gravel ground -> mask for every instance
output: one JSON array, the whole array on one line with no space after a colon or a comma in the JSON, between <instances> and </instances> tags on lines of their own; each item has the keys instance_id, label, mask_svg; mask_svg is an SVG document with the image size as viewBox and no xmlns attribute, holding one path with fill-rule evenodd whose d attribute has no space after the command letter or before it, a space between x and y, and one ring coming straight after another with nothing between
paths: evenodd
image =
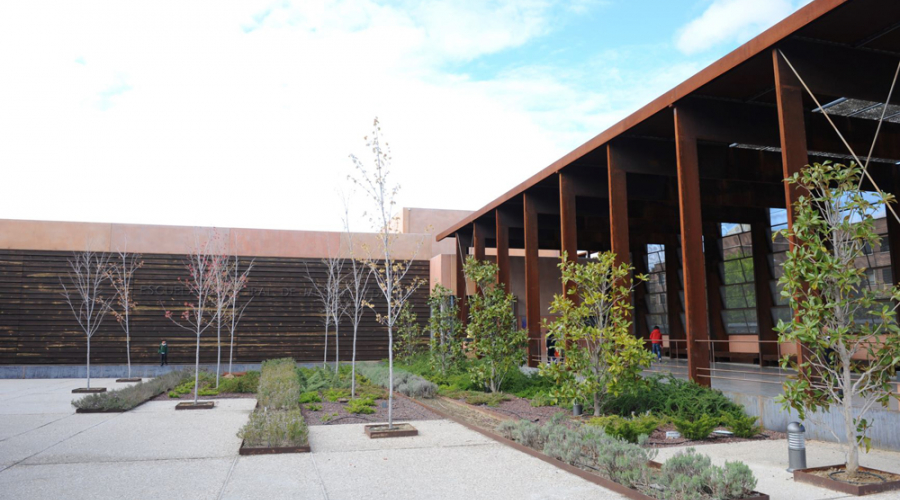
<instances>
[{"instance_id":1,"label":"gravel ground","mask_svg":"<svg viewBox=\"0 0 900 500\"><path fill-rule=\"evenodd\" d=\"M348 413L345 409L345 404L325 401L314 404L322 406L320 410L314 411L307 409L308 404L304 404L301 411L308 425L331 425L387 422L387 400L378 399L375 406L376 412L372 414L359 415ZM425 420L434 420L442 418L416 404L401 398L394 398L393 415L394 421ZM331 417L326 421L321 420L326 416Z\"/></svg>"}]
</instances>

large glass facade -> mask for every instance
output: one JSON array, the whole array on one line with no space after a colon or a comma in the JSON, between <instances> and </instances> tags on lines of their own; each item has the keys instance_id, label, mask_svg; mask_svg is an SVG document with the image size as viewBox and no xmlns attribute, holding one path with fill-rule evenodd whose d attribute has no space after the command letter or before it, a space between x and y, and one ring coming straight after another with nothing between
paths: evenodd
<instances>
[{"instance_id":1,"label":"large glass facade","mask_svg":"<svg viewBox=\"0 0 900 500\"><path fill-rule=\"evenodd\" d=\"M666 269L665 249L663 245L656 245L652 244L646 246L646 255L643 256L648 273L648 279L646 283L647 291L645 298L648 310L647 323L650 329L658 325L664 335L669 333L666 291L666 279L665 275Z\"/></svg>"},{"instance_id":2,"label":"large glass facade","mask_svg":"<svg viewBox=\"0 0 900 500\"><path fill-rule=\"evenodd\" d=\"M720 225L721 235L719 242L722 261L719 266L722 285L720 289L723 309L722 313L726 334L758 334L758 328L751 234L751 226L744 224L724 223Z\"/></svg>"}]
</instances>

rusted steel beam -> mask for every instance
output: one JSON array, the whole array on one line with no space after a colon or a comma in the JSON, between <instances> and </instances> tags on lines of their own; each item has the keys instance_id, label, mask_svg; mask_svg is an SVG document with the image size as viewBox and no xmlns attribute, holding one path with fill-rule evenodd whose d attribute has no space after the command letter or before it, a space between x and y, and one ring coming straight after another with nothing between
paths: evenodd
<instances>
[{"instance_id":1,"label":"rusted steel beam","mask_svg":"<svg viewBox=\"0 0 900 500\"><path fill-rule=\"evenodd\" d=\"M568 262L577 262L577 252L578 248L577 233L575 189L575 181L567 174L560 172L559 176L560 210L560 221L561 251L566 253ZM567 293L567 290L574 288L574 283L570 283L563 287L563 293ZM571 295L576 301L578 296Z\"/></svg>"},{"instance_id":2,"label":"rusted steel beam","mask_svg":"<svg viewBox=\"0 0 900 500\"><path fill-rule=\"evenodd\" d=\"M791 177L808 164L807 143L803 102L804 89L777 50L772 50L777 104L780 144L782 150L783 172L785 178ZM784 183L788 226L792 228L796 215L793 209L795 203L803 194L803 190L795 184ZM802 364L804 350L803 345L797 343L797 362ZM789 245L792 249L796 244L796 239L792 237L789 241Z\"/></svg>"},{"instance_id":3,"label":"rusted steel beam","mask_svg":"<svg viewBox=\"0 0 900 500\"><path fill-rule=\"evenodd\" d=\"M713 339L728 341L728 336L723 318L723 307L721 292L722 282L718 268L722 259L719 244L720 233L718 224L706 222L703 227L704 256L706 267L706 280L707 302L709 310L709 331ZM714 353L728 353L730 349L728 342L717 342L712 346Z\"/></svg>"},{"instance_id":4,"label":"rusted steel beam","mask_svg":"<svg viewBox=\"0 0 900 500\"><path fill-rule=\"evenodd\" d=\"M505 218L501 214L501 210L495 211L496 222L495 224L496 236L496 246L498 271L497 280L507 293L511 293L510 280L509 236L509 228L505 223Z\"/></svg>"},{"instance_id":5,"label":"rusted steel beam","mask_svg":"<svg viewBox=\"0 0 900 500\"><path fill-rule=\"evenodd\" d=\"M468 256L471 241L471 237L461 232L456 232L457 247L456 256L456 294L460 320L464 325L468 323L469 313L467 294L466 278L463 269L465 260Z\"/></svg>"},{"instance_id":6,"label":"rusted steel beam","mask_svg":"<svg viewBox=\"0 0 900 500\"><path fill-rule=\"evenodd\" d=\"M777 338L774 328L772 313L774 302L770 286L772 277L768 263L769 246L768 239L769 223L764 221L751 223L751 234L754 274L754 281L756 300L756 313L759 335L759 363L764 366L767 361L777 360L778 352L777 344L773 343Z\"/></svg>"},{"instance_id":7,"label":"rusted steel beam","mask_svg":"<svg viewBox=\"0 0 900 500\"><path fill-rule=\"evenodd\" d=\"M616 254L616 262L630 264L629 220L627 186L627 174L621 169L622 155L615 144L607 144L608 183L609 189L610 235L612 252Z\"/></svg>"},{"instance_id":8,"label":"rusted steel beam","mask_svg":"<svg viewBox=\"0 0 900 500\"><path fill-rule=\"evenodd\" d=\"M485 261L485 240L487 236L485 228L483 224L476 222L473 226L472 236L473 256L477 261Z\"/></svg>"},{"instance_id":9,"label":"rusted steel beam","mask_svg":"<svg viewBox=\"0 0 900 500\"><path fill-rule=\"evenodd\" d=\"M700 385L710 386L709 372L708 317L706 298L706 287L705 264L703 252L699 170L697 150L696 117L691 116L689 111L676 107L674 111L678 173L678 184L684 289L685 313L685 327L688 361L688 377Z\"/></svg>"},{"instance_id":10,"label":"rusted steel beam","mask_svg":"<svg viewBox=\"0 0 900 500\"><path fill-rule=\"evenodd\" d=\"M531 195L527 191L524 195L524 205L523 209L525 240L525 294L526 316L528 335L527 362L529 366L537 366L542 352L541 319L542 308L540 293L540 283L538 249L538 224L537 215Z\"/></svg>"}]
</instances>

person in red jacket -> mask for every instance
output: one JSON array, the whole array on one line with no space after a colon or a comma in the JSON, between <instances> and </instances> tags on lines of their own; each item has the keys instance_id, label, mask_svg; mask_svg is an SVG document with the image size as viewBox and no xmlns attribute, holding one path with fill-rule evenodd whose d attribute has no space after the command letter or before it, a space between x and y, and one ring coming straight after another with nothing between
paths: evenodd
<instances>
[{"instance_id":1,"label":"person in red jacket","mask_svg":"<svg viewBox=\"0 0 900 500\"><path fill-rule=\"evenodd\" d=\"M654 326L654 327L650 334L651 348L652 353L657 356L657 361L661 361L662 334L659 326Z\"/></svg>"}]
</instances>

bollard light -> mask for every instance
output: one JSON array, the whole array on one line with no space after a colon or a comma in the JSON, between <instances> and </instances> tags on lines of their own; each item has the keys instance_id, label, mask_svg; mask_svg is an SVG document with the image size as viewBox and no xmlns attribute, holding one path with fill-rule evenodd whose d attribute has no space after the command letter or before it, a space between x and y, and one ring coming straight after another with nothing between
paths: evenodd
<instances>
[{"instance_id":1,"label":"bollard light","mask_svg":"<svg viewBox=\"0 0 900 500\"><path fill-rule=\"evenodd\" d=\"M573 406L573 416L581 416L583 412L583 405L580 403L574 403Z\"/></svg>"},{"instance_id":2,"label":"bollard light","mask_svg":"<svg viewBox=\"0 0 900 500\"><path fill-rule=\"evenodd\" d=\"M805 438L805 428L800 422L790 422L787 427L789 458L789 465L788 472L793 472L794 470L807 468Z\"/></svg>"}]
</instances>

